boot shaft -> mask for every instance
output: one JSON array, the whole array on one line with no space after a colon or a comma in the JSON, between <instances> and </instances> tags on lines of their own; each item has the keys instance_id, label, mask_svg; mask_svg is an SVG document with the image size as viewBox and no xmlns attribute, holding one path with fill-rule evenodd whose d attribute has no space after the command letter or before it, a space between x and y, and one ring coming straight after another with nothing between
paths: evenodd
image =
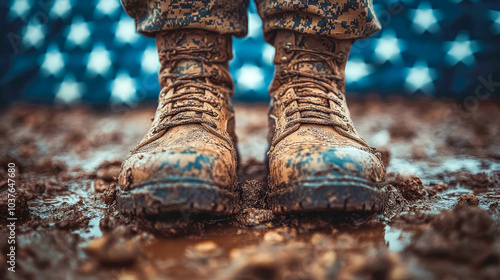
<instances>
[{"instance_id":1,"label":"boot shaft","mask_svg":"<svg viewBox=\"0 0 500 280\"><path fill-rule=\"evenodd\" d=\"M195 29L185 29L181 30L157 33L156 37L156 44L161 66L159 73L159 83L162 88L166 86L177 78L187 76L206 76L212 78L209 82L217 82L226 87L232 88L233 84L229 73L228 62L232 57L232 41L230 35L222 35L207 31Z\"/></svg>"},{"instance_id":2,"label":"boot shaft","mask_svg":"<svg viewBox=\"0 0 500 280\"><path fill-rule=\"evenodd\" d=\"M354 40L336 40L331 38L285 31L279 31L276 36L273 44L276 50L274 62L276 66L276 74L271 86L271 93L284 83L277 78L282 77L288 71L299 71L303 73L318 76L328 76L335 75L341 77L335 81L335 85L340 91L345 92L345 68L348 58L350 50Z\"/></svg>"}]
</instances>

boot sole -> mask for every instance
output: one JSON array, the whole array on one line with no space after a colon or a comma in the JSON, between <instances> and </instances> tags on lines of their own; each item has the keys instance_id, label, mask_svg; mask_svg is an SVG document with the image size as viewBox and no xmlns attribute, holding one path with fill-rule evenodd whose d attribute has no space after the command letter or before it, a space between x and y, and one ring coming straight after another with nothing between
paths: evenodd
<instances>
[{"instance_id":1,"label":"boot sole","mask_svg":"<svg viewBox=\"0 0 500 280\"><path fill-rule=\"evenodd\" d=\"M117 207L122 213L149 216L170 213L186 213L195 212L217 214L232 214L238 211L238 197L237 193L226 190L210 181L191 177L171 177L169 178L159 178L146 181L132 185L130 191L122 192L117 198Z\"/></svg>"},{"instance_id":2,"label":"boot sole","mask_svg":"<svg viewBox=\"0 0 500 280\"><path fill-rule=\"evenodd\" d=\"M334 211L349 212L353 211L370 212L378 212L382 211L385 203L385 193L375 184L363 179L351 176L343 176L338 178L324 177L319 177L292 182L292 183L278 190L272 192L269 196L269 205L273 211L283 213L298 213L322 211Z\"/></svg>"}]
</instances>

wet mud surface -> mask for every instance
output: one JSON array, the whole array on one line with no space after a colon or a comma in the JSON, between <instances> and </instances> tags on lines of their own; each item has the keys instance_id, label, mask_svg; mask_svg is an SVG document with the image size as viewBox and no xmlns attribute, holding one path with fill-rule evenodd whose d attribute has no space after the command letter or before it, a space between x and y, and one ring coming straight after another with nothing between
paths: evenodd
<instances>
[{"instance_id":1,"label":"wet mud surface","mask_svg":"<svg viewBox=\"0 0 500 280\"><path fill-rule=\"evenodd\" d=\"M484 102L472 113L457 113L454 102L418 99L382 99L369 97L361 100L350 100L350 107L356 127L369 143L380 151L388 168L385 209L378 215L329 213L317 213L285 216L273 213L266 204L267 105L236 105L238 145L241 161L239 174L242 210L237 215L226 217L184 212L145 218L123 215L115 204L120 193L116 181L121 162L147 130L154 107L98 111L82 108L55 108L18 105L5 109L0 116L0 226L0 279L392 279L500 279L500 112L498 102ZM17 266L15 274L6 271L7 237L9 233L6 227L7 166L10 161L16 163Z\"/></svg>"}]
</instances>

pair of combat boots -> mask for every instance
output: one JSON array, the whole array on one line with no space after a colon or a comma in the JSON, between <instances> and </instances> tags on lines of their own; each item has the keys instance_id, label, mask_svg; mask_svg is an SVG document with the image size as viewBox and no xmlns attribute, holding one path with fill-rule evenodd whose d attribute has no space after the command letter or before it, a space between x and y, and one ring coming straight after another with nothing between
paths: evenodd
<instances>
[{"instance_id":1,"label":"pair of combat boots","mask_svg":"<svg viewBox=\"0 0 500 280\"><path fill-rule=\"evenodd\" d=\"M238 160L233 109L231 101L233 84L227 62L232 58L231 37L201 30L183 30L156 34L156 39L161 65L159 76L161 90L157 109L149 131L123 163L119 183L123 191L120 200L121 205L137 214L148 215L180 211L228 214L238 212L239 196L237 184L237 166ZM384 178L385 170L379 154L360 137L353 125L345 98L345 66L353 40L337 40L279 30L274 40L276 72L270 90L269 175L268 206L276 212L345 211L379 211L383 205L382 193L376 186Z\"/></svg>"}]
</instances>

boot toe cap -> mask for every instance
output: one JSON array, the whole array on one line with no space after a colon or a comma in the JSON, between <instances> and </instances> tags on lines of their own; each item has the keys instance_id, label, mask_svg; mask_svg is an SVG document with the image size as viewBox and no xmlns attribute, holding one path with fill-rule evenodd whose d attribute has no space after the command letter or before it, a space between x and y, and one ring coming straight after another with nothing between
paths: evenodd
<instances>
[{"instance_id":1,"label":"boot toe cap","mask_svg":"<svg viewBox=\"0 0 500 280\"><path fill-rule=\"evenodd\" d=\"M235 174L236 165L229 151L223 147L213 145L213 147L195 148L178 147L133 154L122 165L122 169L119 176L119 185L126 188L131 185L147 181L151 179L176 177L195 178L204 180L222 186L230 186L234 184L235 178L229 174Z\"/></svg>"},{"instance_id":2,"label":"boot toe cap","mask_svg":"<svg viewBox=\"0 0 500 280\"><path fill-rule=\"evenodd\" d=\"M340 177L348 175L364 179L373 182L380 182L383 178L385 174L385 169L379 157L372 153L356 147L346 146L335 146L316 144L299 144L282 148L276 147L280 151L273 152L270 156L270 172L271 184L275 186L306 179L312 179L316 177Z\"/></svg>"}]
</instances>

